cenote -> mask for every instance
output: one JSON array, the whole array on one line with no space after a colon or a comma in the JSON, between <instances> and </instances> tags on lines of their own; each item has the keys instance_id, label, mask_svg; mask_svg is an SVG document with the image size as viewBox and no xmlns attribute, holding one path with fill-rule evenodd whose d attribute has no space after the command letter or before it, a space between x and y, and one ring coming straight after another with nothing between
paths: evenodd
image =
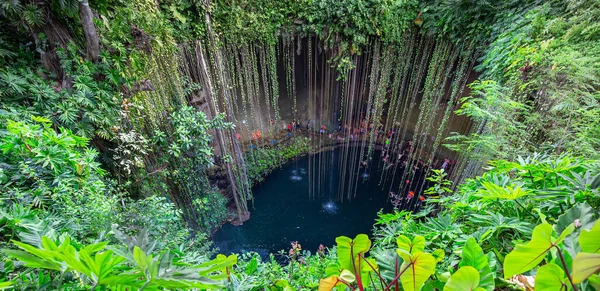
<instances>
[{"instance_id":1,"label":"cenote","mask_svg":"<svg viewBox=\"0 0 600 291\"><path fill-rule=\"evenodd\" d=\"M250 252L255 252L266 258L270 252L274 254L282 250L288 251L291 242L298 241L304 250L308 250L314 253L320 245L329 246L335 245L335 238L339 236L353 237L361 233L370 234L378 211L389 212L393 210L392 202L388 196L390 188L397 189L401 179L396 177L393 187L391 182L381 180L384 170L379 166L381 159L380 151L375 151L373 160L367 168L360 166L355 197L341 201L337 195L341 179L339 162L343 154L341 148L314 155L317 164L321 158L327 165L322 165L320 181L309 181L309 156L304 156L284 165L266 177L265 181L254 188L253 192L255 196L254 207L251 211L251 218L240 226L225 224L213 237L214 245L222 254ZM314 198L309 198L310 187L316 187ZM398 176L403 171L396 169ZM422 183L410 183L417 186ZM415 176L420 179L420 172ZM416 191L416 186L410 188ZM410 191L406 187L405 192Z\"/></svg>"}]
</instances>

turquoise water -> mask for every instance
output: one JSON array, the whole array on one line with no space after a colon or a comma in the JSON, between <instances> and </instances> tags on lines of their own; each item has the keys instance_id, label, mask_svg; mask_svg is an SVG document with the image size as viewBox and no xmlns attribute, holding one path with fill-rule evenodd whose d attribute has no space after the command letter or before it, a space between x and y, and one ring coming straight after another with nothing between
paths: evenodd
<instances>
[{"instance_id":1,"label":"turquoise water","mask_svg":"<svg viewBox=\"0 0 600 291\"><path fill-rule=\"evenodd\" d=\"M213 241L223 254L251 251L259 253L263 257L281 250L289 250L291 241L298 241L304 250L309 250L314 253L320 245L331 246L335 245L335 238L342 235L352 237L360 233L371 234L372 227L378 211L389 212L394 208L388 198L390 183L384 186L380 185L382 169L378 169L378 161L374 161L370 167L372 173L361 168L355 199L341 202L336 200L339 184L339 162L341 150L340 149L321 154L328 166L321 168L320 191L316 189L318 182L314 185L317 198L309 199L309 157L304 157L283 166L268 176L265 181L253 189L255 200L250 219L241 226L227 224L214 234ZM398 172L394 189L398 187L401 171ZM319 154L315 158L318 164ZM374 157L380 157L377 152ZM391 180L391 174L387 178Z\"/></svg>"}]
</instances>

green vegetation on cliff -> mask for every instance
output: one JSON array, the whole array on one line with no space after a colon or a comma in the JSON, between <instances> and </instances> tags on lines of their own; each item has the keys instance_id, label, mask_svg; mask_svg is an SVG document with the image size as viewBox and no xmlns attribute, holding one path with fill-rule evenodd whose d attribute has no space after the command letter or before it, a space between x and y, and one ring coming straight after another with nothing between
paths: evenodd
<instances>
[{"instance_id":1,"label":"green vegetation on cliff","mask_svg":"<svg viewBox=\"0 0 600 291\"><path fill-rule=\"evenodd\" d=\"M0 0L0 241L0 288L63 290L189 290L221 289L242 290L317 290L481 290L508 289L533 282L539 290L600 290L598 246L600 194L600 4L593 0L512 1L418 0L174 1ZM461 99L456 113L470 118L470 131L431 142L457 151L464 162L455 173L456 188L438 172L429 179L439 186L424 192L432 197L420 213L381 213L371 237L339 238L336 245L309 252L294 243L284 265L249 254L215 257L207 236L229 216L246 216L252 196L249 188L273 168L315 148L302 138L284 146L243 152L235 132L236 111L255 118L259 96L266 96L267 120L280 121L279 92L284 86L296 112L295 50L307 49L311 59L315 51L324 52L334 80L357 83L355 69L376 59L371 75L369 110L380 122L389 105L421 111L423 119L432 120L439 102L459 96L473 64L478 75L469 85L470 95ZM227 169L230 202L210 184L205 170L217 163ZM389 97L408 93L427 101L416 106L413 100L399 101ZM425 134L431 128L419 119L417 124ZM341 110L353 100L341 99ZM277 77L283 70L285 85Z\"/></svg>"}]
</instances>

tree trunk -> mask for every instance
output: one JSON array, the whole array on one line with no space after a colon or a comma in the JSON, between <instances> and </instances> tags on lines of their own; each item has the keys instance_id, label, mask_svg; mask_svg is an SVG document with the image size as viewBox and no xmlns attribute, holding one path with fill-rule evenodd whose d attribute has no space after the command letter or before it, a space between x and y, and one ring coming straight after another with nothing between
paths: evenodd
<instances>
[{"instance_id":1,"label":"tree trunk","mask_svg":"<svg viewBox=\"0 0 600 291\"><path fill-rule=\"evenodd\" d=\"M40 8L44 11L45 19L45 24L41 27L28 25L28 29L35 42L36 46L40 53L40 57L41 65L51 74L50 79L51 78L59 82L62 87L68 87L69 85L64 71L61 66L59 57L57 53L58 49L67 47L68 43L72 41L73 37L67 26L57 18L55 14L49 6L49 4L41 4ZM45 36L45 39L39 39L39 36L42 32Z\"/></svg>"},{"instance_id":2,"label":"tree trunk","mask_svg":"<svg viewBox=\"0 0 600 291\"><path fill-rule=\"evenodd\" d=\"M84 31L86 42L86 59L95 62L98 60L99 54L99 41L95 26L93 20L93 15L92 11L89 6L88 0L81 0L79 7L79 14L82 26Z\"/></svg>"}]
</instances>

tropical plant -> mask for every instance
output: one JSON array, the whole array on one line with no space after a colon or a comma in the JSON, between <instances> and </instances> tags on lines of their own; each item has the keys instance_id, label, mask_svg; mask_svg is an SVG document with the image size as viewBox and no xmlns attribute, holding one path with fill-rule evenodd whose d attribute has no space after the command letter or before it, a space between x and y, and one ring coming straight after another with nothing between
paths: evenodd
<instances>
[{"instance_id":1,"label":"tropical plant","mask_svg":"<svg viewBox=\"0 0 600 291\"><path fill-rule=\"evenodd\" d=\"M22 263L25 267L41 270L48 270L50 279L47 285L59 288L66 282L68 286L77 287L89 286L93 290L101 286L119 289L126 289L133 288L139 290L185 289L195 288L210 289L222 287L224 279L228 277L227 269L232 267L237 261L236 256L222 257L194 266L183 264L174 260L174 256L168 252L163 253L157 256L149 255L136 246L130 251L125 252L118 249L109 247L107 241L83 246L74 246L69 236L64 236L59 243L43 236L41 248L16 241L12 242L22 250L4 249L4 253ZM28 283L15 281L15 286ZM71 277L80 279L71 282Z\"/></svg>"},{"instance_id":2,"label":"tropical plant","mask_svg":"<svg viewBox=\"0 0 600 291\"><path fill-rule=\"evenodd\" d=\"M525 244L518 244L504 259L504 277L509 278L515 275L525 273L539 266L535 281L537 290L579 290L578 285L590 278L591 283L597 282L600 265L600 221L599 219L588 229L582 228L582 222L577 220L566 227L555 225L554 230L562 230L555 235L552 226L546 222L539 225L534 229L530 240ZM579 250L573 258L568 251L563 248L563 241L568 238L574 240L569 244ZM576 229L575 222L580 236L570 236ZM589 225L590 221L582 221L587 225ZM541 262L546 263L539 267ZM572 261L572 265L567 264Z\"/></svg>"},{"instance_id":3,"label":"tropical plant","mask_svg":"<svg viewBox=\"0 0 600 291\"><path fill-rule=\"evenodd\" d=\"M302 137L295 137L292 141L282 144L273 145L275 146L252 149L246 152L246 162L248 179L251 185L259 183L263 181L265 176L278 167L292 159L297 158L310 152L310 142L308 138Z\"/></svg>"},{"instance_id":4,"label":"tropical plant","mask_svg":"<svg viewBox=\"0 0 600 291\"><path fill-rule=\"evenodd\" d=\"M432 186L424 190L424 194L428 196L428 202L436 202L441 198L447 194L451 193L452 182L447 179L448 173L443 170L445 169L433 169L430 176L425 179L433 184Z\"/></svg>"},{"instance_id":5,"label":"tropical plant","mask_svg":"<svg viewBox=\"0 0 600 291\"><path fill-rule=\"evenodd\" d=\"M109 191L102 178L104 173L96 159L98 154L95 150L87 148L88 139L76 135L64 128L58 133L52 128L52 124L48 119L33 116L31 121L13 121L2 115L7 127L2 130L0 161L2 165L0 180L3 186L3 204L9 207L17 207L12 205L43 210L47 213L55 212L62 213L63 227L72 228L72 233L99 234L109 225L113 214L113 207L116 203L116 196Z\"/></svg>"},{"instance_id":6,"label":"tropical plant","mask_svg":"<svg viewBox=\"0 0 600 291\"><path fill-rule=\"evenodd\" d=\"M432 254L425 252L425 238L421 236L415 236L413 240L403 235L397 236L397 248L392 259L384 263L394 265L391 281L386 279L379 270L378 263L375 258L367 258L366 254L371 248L371 242L367 235L359 234L353 239L346 237L338 237L336 241L337 245L338 261L328 266L326 272L326 278L320 281L319 290L331 290L339 286L346 286L353 290L363 290L369 286L376 290L398 290L400 282L404 290L420 290L431 275L435 273L436 264L443 256L443 251L437 251ZM376 279L371 275L372 271L376 275Z\"/></svg>"}]
</instances>

